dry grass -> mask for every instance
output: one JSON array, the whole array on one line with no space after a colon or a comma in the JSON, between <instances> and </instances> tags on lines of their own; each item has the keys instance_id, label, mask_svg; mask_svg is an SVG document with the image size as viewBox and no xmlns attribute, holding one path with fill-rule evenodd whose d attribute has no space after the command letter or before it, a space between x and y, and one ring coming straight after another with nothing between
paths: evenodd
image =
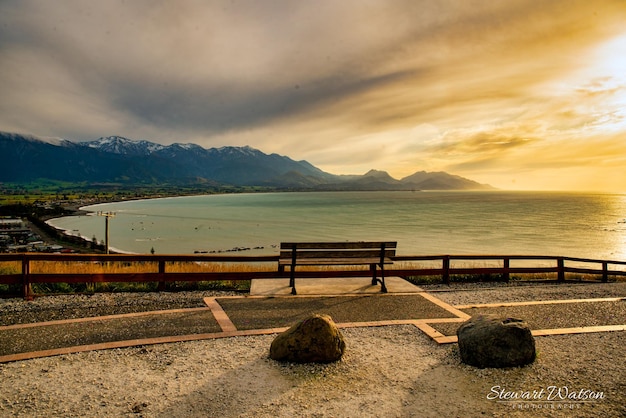
<instances>
[{"instance_id":1,"label":"dry grass","mask_svg":"<svg viewBox=\"0 0 626 418\"><path fill-rule=\"evenodd\" d=\"M31 261L29 271L33 274L104 274L155 273L159 270L157 262L67 262L45 261ZM157 282L137 282L129 283L107 282L105 283L83 283L79 284L53 283L47 284L41 283L32 285L35 294L59 293L137 291L155 291L159 288ZM217 262L213 263L199 262L174 262L166 263L165 270L170 273L233 272L245 272L276 271L276 265L267 263L229 263ZM250 280L220 280L218 281L182 282L168 282L165 286L165 290L200 290L211 289L244 291L249 289ZM17 261L0 263L0 274L20 274L22 270L21 263ZM12 294L20 292L19 286L0 285L0 293Z\"/></svg>"},{"instance_id":2,"label":"dry grass","mask_svg":"<svg viewBox=\"0 0 626 418\"><path fill-rule=\"evenodd\" d=\"M17 274L21 273L21 262L19 261L8 261L6 262L0 262L0 274Z\"/></svg>"},{"instance_id":3,"label":"dry grass","mask_svg":"<svg viewBox=\"0 0 626 418\"><path fill-rule=\"evenodd\" d=\"M36 274L82 274L105 273L113 274L118 273L145 273L158 272L158 262L135 262L131 263L123 262L66 262L44 261L33 261L31 264L31 273ZM170 263L166 263L165 272L178 273L215 272L237 272L270 271L275 270L275 266L267 263L228 263L216 262L212 263L196 262L174 262Z\"/></svg>"}]
</instances>

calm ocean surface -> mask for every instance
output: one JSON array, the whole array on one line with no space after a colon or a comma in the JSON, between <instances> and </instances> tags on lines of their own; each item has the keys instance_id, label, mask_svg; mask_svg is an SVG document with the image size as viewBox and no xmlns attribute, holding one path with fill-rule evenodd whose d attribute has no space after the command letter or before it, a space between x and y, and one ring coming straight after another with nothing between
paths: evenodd
<instances>
[{"instance_id":1,"label":"calm ocean surface","mask_svg":"<svg viewBox=\"0 0 626 418\"><path fill-rule=\"evenodd\" d=\"M199 252L224 252L237 248L251 248L237 253L242 255L275 254L280 241L398 240L398 255L471 254L508 254L570 256L620 260L626 260L626 195L489 191L485 192L317 192L213 195L131 201L90 206L84 209L91 211L111 211L117 214L110 221L110 246L118 251L140 253L181 254ZM53 219L51 225L91 240L94 235L98 241L104 240L105 219L94 215Z\"/></svg>"}]
</instances>

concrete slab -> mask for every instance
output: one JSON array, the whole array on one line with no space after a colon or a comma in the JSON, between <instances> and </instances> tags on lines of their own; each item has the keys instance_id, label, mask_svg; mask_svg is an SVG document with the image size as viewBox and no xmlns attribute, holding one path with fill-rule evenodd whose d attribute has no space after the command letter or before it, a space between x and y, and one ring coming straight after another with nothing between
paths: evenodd
<instances>
[{"instance_id":1,"label":"concrete slab","mask_svg":"<svg viewBox=\"0 0 626 418\"><path fill-rule=\"evenodd\" d=\"M372 285L369 277L362 278L331 278L309 279L296 279L296 286L298 295L317 296L343 295L350 294L373 294L380 293L380 285ZM291 295L291 289L289 286L289 279L255 279L251 280L250 296L286 296ZM422 289L399 277L386 277L385 282L387 287L388 293L416 293L423 292Z\"/></svg>"}]
</instances>

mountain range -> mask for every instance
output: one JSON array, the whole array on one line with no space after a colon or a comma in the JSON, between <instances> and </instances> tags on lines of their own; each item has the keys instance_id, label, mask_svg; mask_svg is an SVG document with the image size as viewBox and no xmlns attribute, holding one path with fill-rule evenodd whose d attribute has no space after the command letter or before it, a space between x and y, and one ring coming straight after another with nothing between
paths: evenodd
<instances>
[{"instance_id":1,"label":"mountain range","mask_svg":"<svg viewBox=\"0 0 626 418\"><path fill-rule=\"evenodd\" d=\"M169 184L219 186L254 186L296 190L448 190L493 189L490 186L443 172L430 172L420 171L399 180L393 178L384 171L372 170L362 175L335 175L323 171L304 160L298 161L276 154L266 154L249 146L237 147L204 148L196 144L176 143L166 146L143 140L138 141L116 136L105 137L86 142L74 142L63 139L51 139L12 133L0 132L0 151L3 162L0 168L0 182L11 183L25 183L41 180L47 180L80 183L113 183L130 186L137 185Z\"/></svg>"}]
</instances>

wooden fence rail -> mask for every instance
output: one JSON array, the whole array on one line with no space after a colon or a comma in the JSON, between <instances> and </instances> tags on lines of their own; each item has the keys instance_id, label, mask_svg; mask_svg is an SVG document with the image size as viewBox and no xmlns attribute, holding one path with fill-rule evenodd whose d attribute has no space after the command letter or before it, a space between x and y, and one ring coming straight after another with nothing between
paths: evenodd
<instances>
[{"instance_id":1,"label":"wooden fence rail","mask_svg":"<svg viewBox=\"0 0 626 418\"><path fill-rule=\"evenodd\" d=\"M21 264L21 272L15 273L8 268L0 268L0 284L9 285L20 285L22 296L27 299L33 298L32 284L47 283L158 282L161 291L167 282L229 281L277 278L289 278L289 272L278 273L277 265L279 256L229 256L207 255L146 255L124 254L56 254L33 253L0 254L0 265L11 262ZM501 274L504 280L508 280L511 274L544 273L556 273L556 282L564 282L566 273L599 275L604 283L612 276L626 276L626 261L603 260L569 257L514 255L430 255L428 256L396 256L391 258L396 262L437 264L430 267L419 266L406 268L386 269L387 275L404 277L415 276L441 276L443 284L449 284L451 275L472 275ZM111 273L107 272L85 273L65 273L33 272L33 266L38 262L75 263L86 263L101 264L103 267L115 262L128 266L139 263L147 263L146 270L156 270L132 273ZM168 266L174 263L230 263L247 264L274 263L266 268L236 271L186 272L168 271ZM306 278L341 277L363 277L363 270L307 270L298 272L299 277ZM467 265L468 262L484 263L484 265ZM512 262L522 263L524 265L512 266Z\"/></svg>"}]
</instances>

